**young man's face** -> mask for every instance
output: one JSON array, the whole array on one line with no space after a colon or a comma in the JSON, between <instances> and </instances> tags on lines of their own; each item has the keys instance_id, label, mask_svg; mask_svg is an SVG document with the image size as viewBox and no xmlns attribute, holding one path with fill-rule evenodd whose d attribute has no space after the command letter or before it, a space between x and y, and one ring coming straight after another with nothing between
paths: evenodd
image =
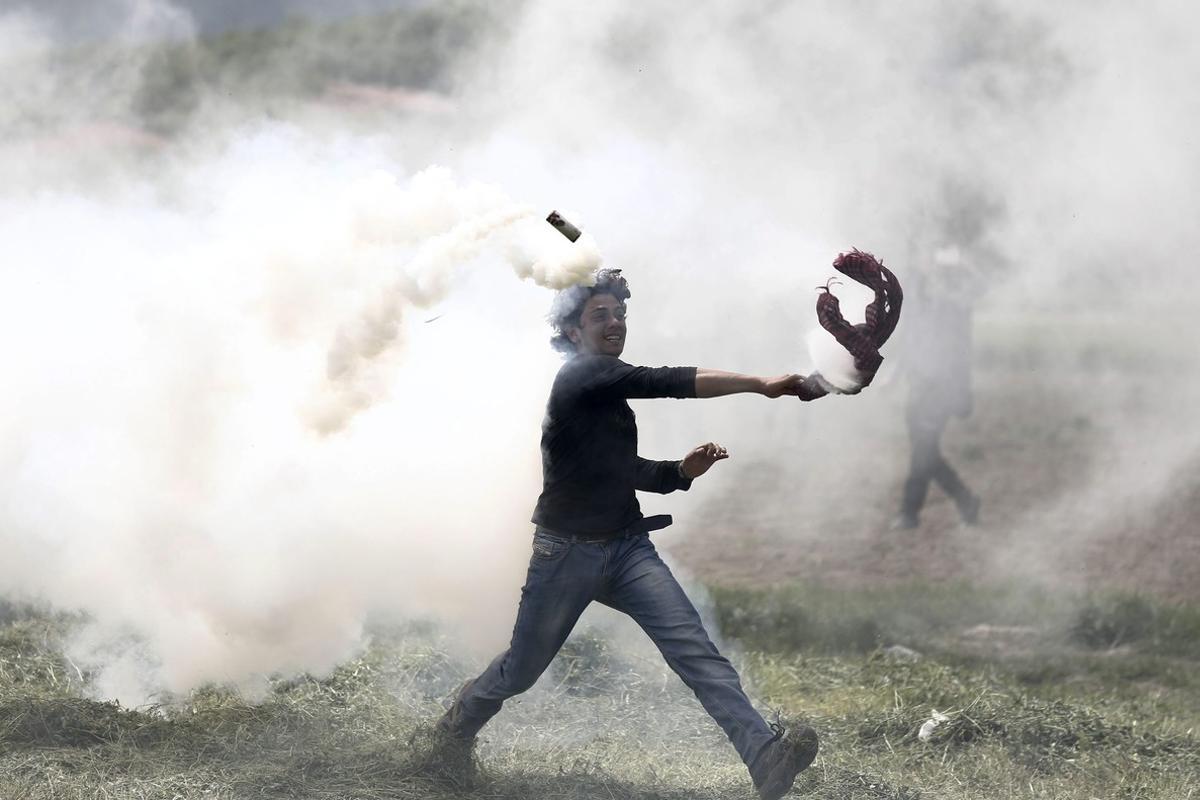
<instances>
[{"instance_id":1,"label":"young man's face","mask_svg":"<svg viewBox=\"0 0 1200 800\"><path fill-rule=\"evenodd\" d=\"M626 335L625 306L611 294L598 294L589 298L582 311L578 327L569 329L568 336L580 353L616 356L620 356L623 350Z\"/></svg>"}]
</instances>

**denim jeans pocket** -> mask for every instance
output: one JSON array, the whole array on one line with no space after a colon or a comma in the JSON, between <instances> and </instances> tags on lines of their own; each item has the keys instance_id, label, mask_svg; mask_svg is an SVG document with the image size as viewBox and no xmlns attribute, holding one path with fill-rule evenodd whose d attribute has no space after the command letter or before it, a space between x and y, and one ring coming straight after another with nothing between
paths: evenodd
<instances>
[{"instance_id":1,"label":"denim jeans pocket","mask_svg":"<svg viewBox=\"0 0 1200 800\"><path fill-rule=\"evenodd\" d=\"M539 531L534 534L532 546L533 558L541 560L548 560L556 558L563 554L570 546L569 541Z\"/></svg>"}]
</instances>

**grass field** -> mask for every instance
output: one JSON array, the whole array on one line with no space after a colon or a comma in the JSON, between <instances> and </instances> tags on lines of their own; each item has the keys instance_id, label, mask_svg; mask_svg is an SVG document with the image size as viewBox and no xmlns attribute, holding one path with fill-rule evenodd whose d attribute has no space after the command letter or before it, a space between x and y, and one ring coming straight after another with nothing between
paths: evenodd
<instances>
[{"instance_id":1,"label":"grass field","mask_svg":"<svg viewBox=\"0 0 1200 800\"><path fill-rule=\"evenodd\" d=\"M947 499L934 492L918 532L889 532L907 459L902 389L878 384L857 401L816 406L775 429L759 454L747 446L730 465L741 478L694 494L680 562L706 582L706 610L759 706L772 716L807 719L822 735L822 752L793 795L838 800L860 798L1200 800L1200 481L1200 455L1190 422L1199 394L1196 351L1178 345L1192 326L1186 285L1117 287L1128 271L1119 252L1065 291L1064 306L1107 301L1084 315L1017 302L977 319L976 411L947 432L946 452L985 497L982 525L962 531ZM721 733L637 631L587 627L572 639L537 688L506 706L479 745L479 772L469 783L429 762L428 727L456 686L484 665L448 632L420 624L377 628L362 652L329 675L273 677L263 697L213 685L133 710L95 699L93 678L64 654L79 619L0 603L0 800L141 800L286 798L720 800L754 797L747 775ZM104 43L76 44L53 57L56 93L16 120L15 135L73 151L97 133L85 124L115 120L131 127L131 160L153 172L174 154L169 143L260 118L368 131L435 132L438 151L487 109L454 109L454 88L503 34L511 5L459 0L328 22L294 21L282 26L137 47ZM105 167L123 164L101 138L90 150ZM741 200L713 198L713 213L740 206ZM925 740L917 734L931 719L943 719ZM771 315L784 324L791 296ZM1025 254L1048 272L1044 254Z\"/></svg>"},{"instance_id":2,"label":"grass field","mask_svg":"<svg viewBox=\"0 0 1200 800\"><path fill-rule=\"evenodd\" d=\"M363 654L326 677L275 680L268 695L254 702L213 686L150 708L130 709L86 699L88 675L77 671L59 648L73 621L16 610L0 629L0 798L30 798L753 798L743 767L714 724L650 648L586 630L576 635L534 691L507 705L479 748L480 770L469 786L449 779L425 762L424 725L440 713L442 699L482 664L456 654L452 641L428 625L378 631ZM1127 596L1072 598L1072 602L1026 592L912 585L880 592L817 592L782 586L768 593L713 587L713 612L759 706L786 718L808 718L823 736L823 752L793 792L819 798L1187 798L1200 796L1200 683L1197 609ZM925 742L917 734L936 709L946 717Z\"/></svg>"}]
</instances>

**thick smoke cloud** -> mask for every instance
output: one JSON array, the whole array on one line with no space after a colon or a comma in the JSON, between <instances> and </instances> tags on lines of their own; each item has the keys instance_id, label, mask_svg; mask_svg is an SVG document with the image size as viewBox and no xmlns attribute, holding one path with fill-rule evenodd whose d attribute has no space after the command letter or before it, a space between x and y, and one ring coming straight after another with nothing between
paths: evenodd
<instances>
[{"instance_id":1,"label":"thick smoke cloud","mask_svg":"<svg viewBox=\"0 0 1200 800\"><path fill-rule=\"evenodd\" d=\"M640 363L684 363L767 374L805 370L815 291L836 252L855 245L876 253L899 274L965 293L975 305L983 352L1026 353L1034 366L995 379L1094 415L1100 456L1076 466L1072 491L1010 518L1007 544L988 553L988 567L1003 574L1058 567L1113 501L1152 507L1200 449L1200 434L1182 412L1196 399L1195 356L1167 337L1198 281L1182 254L1194 248L1197 100L1186 84L1197 58L1184 39L1197 14L1186 4L1123 5L926 2L885 7L841 3L673 6L663 3L516 4L488 13L471 48L448 48L442 93L332 90L271 100L219 80L159 115L147 115L147 87L168 64L188 70L189 14L171 3L129 3L118 32L85 49L30 6L0 16L0 79L10 100L0 112L4 263L0 313L9 390L0 402L0 590L87 613L94 622L72 651L79 665L100 668L96 691L129 702L215 680L251 684L272 671L325 670L359 646L372 615L434 615L458 624L485 650L506 638L538 486L538 422L557 360L547 346L548 289L599 259L625 270L633 289L627 358ZM899 341L870 391L805 407L741 397L719 402L638 404L645 455L666 459L713 438L735 454L685 498L647 499L646 511L671 510L680 521L674 543L707 526L784 525L799 542L837 526L866 524L850 476L905 455L899 408L906 362ZM583 256L534 225L551 208L562 209L595 238ZM1098 356L1079 369L1079 346L1053 335L1018 346L1034 318L1096 338ZM472 226L525 219L493 236ZM273 54L272 68L287 73L287 48ZM183 46L166 62L154 42ZM866 303L848 286L844 308ZM1052 529L1062 551L1039 546ZM311 41L295 62L312 65Z\"/></svg>"}]
</instances>

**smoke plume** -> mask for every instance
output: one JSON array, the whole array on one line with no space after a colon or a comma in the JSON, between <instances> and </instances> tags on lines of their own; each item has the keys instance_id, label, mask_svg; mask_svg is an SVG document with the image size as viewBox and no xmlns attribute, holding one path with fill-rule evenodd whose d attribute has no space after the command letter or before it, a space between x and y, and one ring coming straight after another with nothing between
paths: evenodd
<instances>
[{"instance_id":1,"label":"smoke plume","mask_svg":"<svg viewBox=\"0 0 1200 800\"><path fill-rule=\"evenodd\" d=\"M539 482L538 426L558 360L547 345L550 290L578 281L600 262L624 270L632 289L626 359L637 364L691 364L758 374L806 371L815 292L836 254L854 246L879 254L905 285L969 299L975 315L975 415L946 446L978 434L989 537L970 568L983 577L1064 576L1118 508L1156 510L1196 462L1200 432L1187 421L1199 393L1186 299L1200 287L1185 254L1195 249L1196 63L1192 6L925 0L882 7L842 3L744 5L599 2L405 5L342 19L231 31L206 16L199 29L183 3L117 1L101 20L26 5L0 13L0 243L0 324L8 389L0 399L0 592L85 614L72 655L101 695L132 703L217 680L252 687L270 673L326 670L360 645L373 618L437 616L485 652L503 645L511 624ZM746 532L769 531L785 553L807 553L836 533L862 535L864 560L874 557L908 457L902 422L905 374L922 355L904 349L905 326L921 306L909 303L870 390L806 405L748 397L686 403L637 403L643 456L676 459L700 441L721 441L733 454L686 495L645 499L646 512L672 511L680 524L661 541L686 556L706 548L735 560ZM555 207L594 237L571 244L541 219Z\"/></svg>"}]
</instances>

